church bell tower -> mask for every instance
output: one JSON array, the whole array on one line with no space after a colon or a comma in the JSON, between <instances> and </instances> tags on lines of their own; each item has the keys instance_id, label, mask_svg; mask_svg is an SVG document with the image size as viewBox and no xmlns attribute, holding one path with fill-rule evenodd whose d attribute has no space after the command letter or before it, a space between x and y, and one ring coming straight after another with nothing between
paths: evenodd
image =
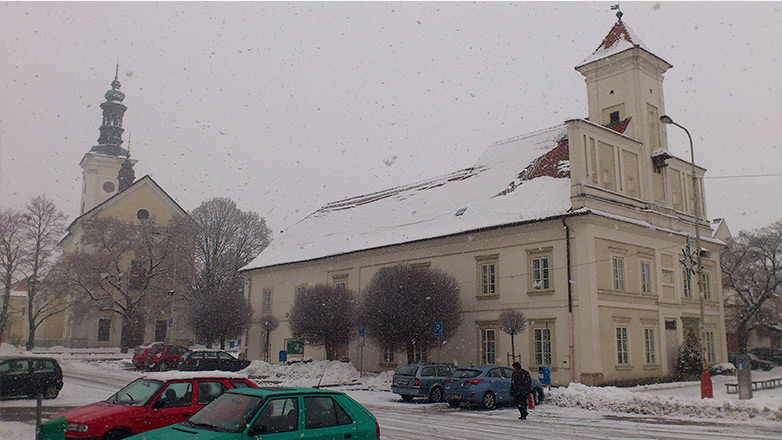
<instances>
[{"instance_id":1,"label":"church bell tower","mask_svg":"<svg viewBox=\"0 0 782 440\"><path fill-rule=\"evenodd\" d=\"M120 191L120 185L127 187L133 181L127 182L128 166L132 167L136 161L129 158L129 152L122 147L123 121L124 114L127 108L122 102L125 98L125 94L119 90L121 85L118 79L118 65L110 88L103 97L107 100L100 105L103 112L102 124L99 129L100 133L98 144L94 146L85 155L79 164L83 170L83 184L80 211L81 215ZM125 163L122 182L118 179Z\"/></svg>"}]
</instances>

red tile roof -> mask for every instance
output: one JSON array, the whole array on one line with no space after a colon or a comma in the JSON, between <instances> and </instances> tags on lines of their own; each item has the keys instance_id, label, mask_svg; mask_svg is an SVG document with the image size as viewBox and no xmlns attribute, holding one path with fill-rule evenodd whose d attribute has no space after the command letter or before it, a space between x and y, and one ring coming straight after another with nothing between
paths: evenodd
<instances>
[{"instance_id":1,"label":"red tile roof","mask_svg":"<svg viewBox=\"0 0 782 440\"><path fill-rule=\"evenodd\" d=\"M634 46L643 44L639 41L634 41L633 36L626 27L623 21L620 19L615 24L599 46L597 51L610 49L611 47L621 39L623 39Z\"/></svg>"}]
</instances>

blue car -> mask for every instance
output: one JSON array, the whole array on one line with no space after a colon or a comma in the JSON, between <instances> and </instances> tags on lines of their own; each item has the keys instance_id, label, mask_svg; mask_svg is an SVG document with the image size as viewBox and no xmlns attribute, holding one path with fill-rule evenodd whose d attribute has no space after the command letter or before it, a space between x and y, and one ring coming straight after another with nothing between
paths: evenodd
<instances>
[{"instance_id":1,"label":"blue car","mask_svg":"<svg viewBox=\"0 0 782 440\"><path fill-rule=\"evenodd\" d=\"M513 400L510 394L511 377L513 372L513 368L495 365L483 365L460 368L445 382L445 398L451 407L457 407L463 403L478 404L487 409L495 409L498 405L511 404ZM542 402L545 397L542 386L537 380L531 379L531 391L535 404Z\"/></svg>"}]
</instances>

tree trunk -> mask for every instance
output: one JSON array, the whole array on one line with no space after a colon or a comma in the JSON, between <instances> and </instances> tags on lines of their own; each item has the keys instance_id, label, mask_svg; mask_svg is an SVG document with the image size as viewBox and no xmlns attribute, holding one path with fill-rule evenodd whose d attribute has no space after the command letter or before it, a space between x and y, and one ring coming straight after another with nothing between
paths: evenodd
<instances>
[{"instance_id":1,"label":"tree trunk","mask_svg":"<svg viewBox=\"0 0 782 440\"><path fill-rule=\"evenodd\" d=\"M515 349L514 334L511 333L511 338L512 356L513 362L517 361L516 360L515 353Z\"/></svg>"},{"instance_id":2,"label":"tree trunk","mask_svg":"<svg viewBox=\"0 0 782 440\"><path fill-rule=\"evenodd\" d=\"M414 361L414 346L412 342L408 341L406 344L407 360L408 363L413 363Z\"/></svg>"},{"instance_id":3,"label":"tree trunk","mask_svg":"<svg viewBox=\"0 0 782 440\"><path fill-rule=\"evenodd\" d=\"M131 312L127 312L123 318L120 343L121 352L126 354L130 347L134 347L143 344L143 335L145 324L143 316L138 312L133 311Z\"/></svg>"},{"instance_id":4,"label":"tree trunk","mask_svg":"<svg viewBox=\"0 0 782 440\"><path fill-rule=\"evenodd\" d=\"M35 323L33 311L33 301L34 295L31 295L28 291L27 320L28 318L28 337L26 345L26 350L31 351L35 346L35 333L37 326Z\"/></svg>"},{"instance_id":5,"label":"tree trunk","mask_svg":"<svg viewBox=\"0 0 782 440\"><path fill-rule=\"evenodd\" d=\"M11 291L11 285L12 279L9 271L4 280L4 286L5 286L3 294L2 308L0 310L0 342L4 341L3 340L3 333L8 321L8 308Z\"/></svg>"}]
</instances>

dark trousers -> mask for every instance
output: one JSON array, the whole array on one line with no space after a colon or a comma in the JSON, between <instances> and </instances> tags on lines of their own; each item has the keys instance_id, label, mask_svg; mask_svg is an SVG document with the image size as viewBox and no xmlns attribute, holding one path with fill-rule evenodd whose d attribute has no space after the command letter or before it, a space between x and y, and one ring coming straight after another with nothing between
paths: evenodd
<instances>
[{"instance_id":1,"label":"dark trousers","mask_svg":"<svg viewBox=\"0 0 782 440\"><path fill-rule=\"evenodd\" d=\"M519 409L521 418L526 418L528 414L527 405L528 399L527 395L514 395L513 397L515 406Z\"/></svg>"}]
</instances>

